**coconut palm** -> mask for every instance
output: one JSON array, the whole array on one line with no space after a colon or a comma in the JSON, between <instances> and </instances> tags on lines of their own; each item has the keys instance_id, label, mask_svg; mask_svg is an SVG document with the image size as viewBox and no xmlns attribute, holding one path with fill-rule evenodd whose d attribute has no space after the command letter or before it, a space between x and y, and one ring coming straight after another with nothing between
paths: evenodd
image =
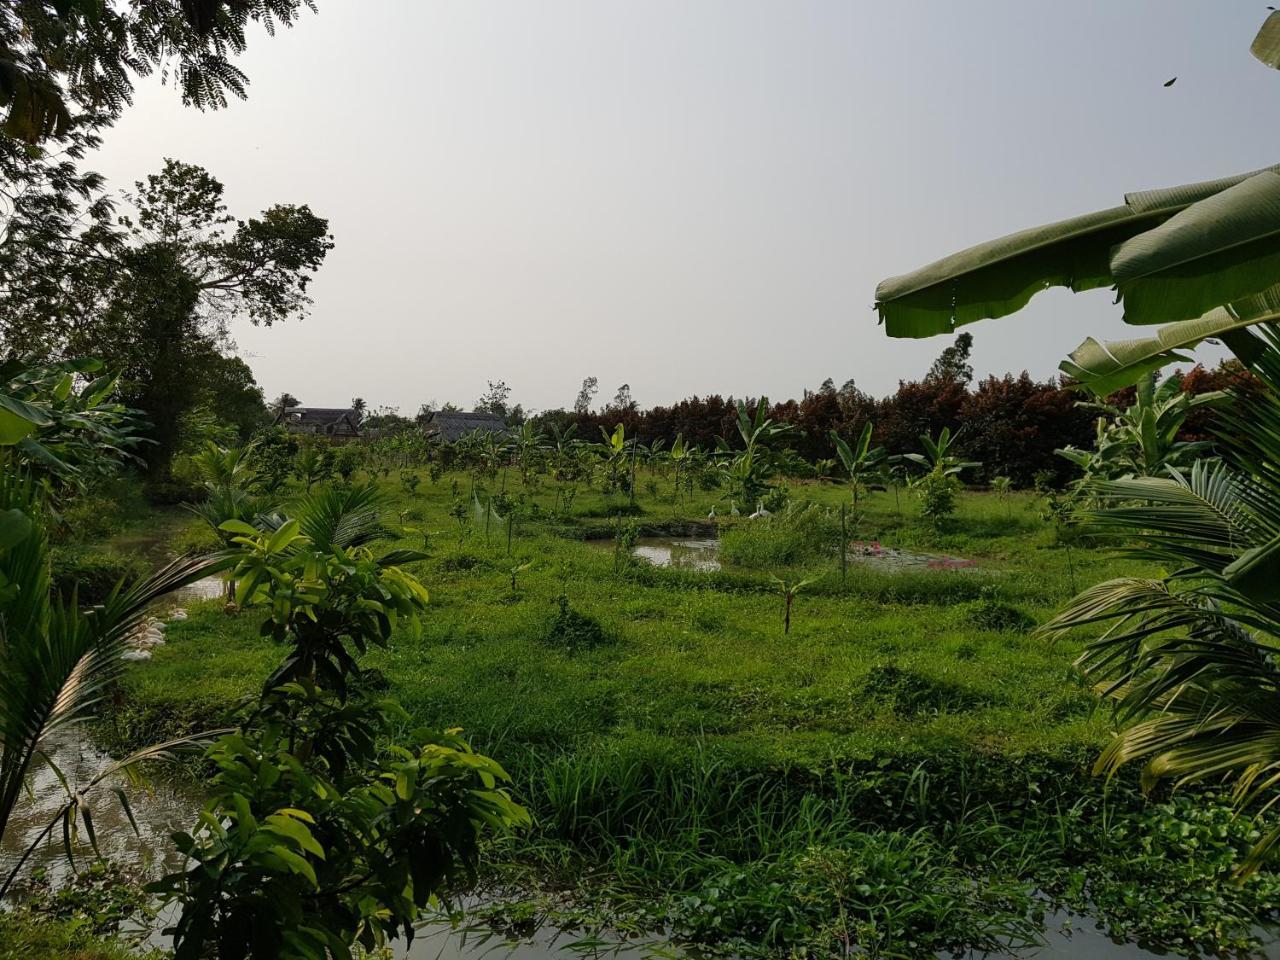
<instances>
[{"instance_id":1,"label":"coconut palm","mask_svg":"<svg viewBox=\"0 0 1280 960\"><path fill-rule=\"evenodd\" d=\"M1097 762L1107 772L1129 761L1144 760L1144 784L1231 780L1238 802L1269 807L1280 800L1280 571L1280 332L1280 166L1221 180L1127 195L1124 205L991 241L880 284L875 299L889 335L917 337L949 332L961 324L1017 312L1039 290L1056 285L1082 290L1113 285L1130 323L1169 323L1153 336L1106 345L1088 338L1061 367L1099 397L1136 382L1145 374L1187 357L1184 351L1209 338L1220 338L1260 380L1263 390L1235 395L1218 413L1216 428L1221 463L1198 462L1188 472L1092 482L1089 492L1100 506L1085 514L1097 535L1118 537L1133 552L1174 572L1160 577L1114 580L1088 589L1043 629L1049 637L1077 628L1105 628L1078 663L1116 703L1125 726ZM1280 13L1271 13L1254 43L1253 54L1270 67L1280 67ZM1280 837L1276 830L1261 839L1244 868L1255 868Z\"/></svg>"},{"instance_id":2,"label":"coconut palm","mask_svg":"<svg viewBox=\"0 0 1280 960\"><path fill-rule=\"evenodd\" d=\"M0 462L0 564L0 835L5 830L33 765L53 765L43 748L51 734L92 717L122 674L129 638L147 617L154 602L174 590L217 571L230 562L225 555L177 560L141 581L118 585L102 604L86 610L79 607L74 593L68 598L52 595L49 579L49 545L40 495L33 481ZM134 773L141 762L167 756L180 747L204 743L206 737L190 737L140 750L74 789L68 785L66 802L0 885L1 898L32 849L61 824L68 846L77 822L82 823L91 842L95 842L88 792L110 774L121 771ZM68 783L59 771L59 783Z\"/></svg>"},{"instance_id":3,"label":"coconut palm","mask_svg":"<svg viewBox=\"0 0 1280 960\"><path fill-rule=\"evenodd\" d=\"M1083 652L1078 665L1116 703L1121 720L1128 724L1099 757L1097 769L1109 772L1130 761L1144 761L1144 783L1232 780L1236 799L1243 805L1271 806L1280 800L1280 587L1276 558L1280 532L1280 327L1260 328L1263 351L1252 367L1264 389L1236 394L1215 425L1223 460L1197 462L1188 473L1095 482L1089 491L1101 506L1084 514L1096 535L1117 538L1131 553L1175 572L1159 578L1122 578L1088 588L1042 630L1050 638L1080 627L1107 629ZM1246 866L1255 866L1280 837L1280 827L1263 837Z\"/></svg>"}]
</instances>

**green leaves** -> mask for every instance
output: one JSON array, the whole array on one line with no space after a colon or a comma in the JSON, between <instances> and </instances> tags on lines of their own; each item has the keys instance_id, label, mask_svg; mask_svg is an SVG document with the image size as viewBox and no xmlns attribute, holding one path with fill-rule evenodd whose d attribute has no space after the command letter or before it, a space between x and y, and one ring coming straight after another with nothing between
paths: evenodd
<instances>
[{"instance_id":1,"label":"green leaves","mask_svg":"<svg viewBox=\"0 0 1280 960\"><path fill-rule=\"evenodd\" d=\"M1060 365L1060 369L1096 395L1102 397L1139 381L1144 375L1172 363L1192 359L1182 351L1191 349L1207 339L1218 338L1227 340L1239 354L1256 354L1255 341L1244 333L1249 326L1280 320L1280 286L1273 286L1255 297L1235 305L1214 310L1199 319L1181 321L1161 328L1153 337L1103 343L1089 337Z\"/></svg>"},{"instance_id":2,"label":"green leaves","mask_svg":"<svg viewBox=\"0 0 1280 960\"><path fill-rule=\"evenodd\" d=\"M1274 11L1267 17L1251 45L1251 52L1254 57L1264 64L1275 69L1280 69L1280 12Z\"/></svg>"},{"instance_id":3,"label":"green leaves","mask_svg":"<svg viewBox=\"0 0 1280 960\"><path fill-rule=\"evenodd\" d=\"M1264 170L1207 198L1194 203L1157 226L1118 245L1110 254L1110 271L1125 308L1125 320L1130 323L1146 324L1198 318L1215 308L1268 289L1280 273L1280 172Z\"/></svg>"}]
</instances>

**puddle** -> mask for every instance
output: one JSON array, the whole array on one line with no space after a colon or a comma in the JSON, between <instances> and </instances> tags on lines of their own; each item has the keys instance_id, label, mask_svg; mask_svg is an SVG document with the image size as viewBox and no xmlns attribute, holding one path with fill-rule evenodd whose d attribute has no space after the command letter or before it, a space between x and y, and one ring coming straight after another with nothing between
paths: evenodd
<instances>
[{"instance_id":1,"label":"puddle","mask_svg":"<svg viewBox=\"0 0 1280 960\"><path fill-rule=\"evenodd\" d=\"M194 821L202 799L193 786L165 778L163 764L148 764L147 775L152 781L150 790L133 786L122 772L107 778L87 794L100 853L140 877L153 878L183 862L168 837L172 831L189 827ZM21 798L9 822L0 847L0 869L6 877L22 853L37 838L66 802L66 795L56 773L45 763L33 767L28 793ZM72 726L55 732L42 743L45 751L73 790L87 785L92 778L113 762L111 757L90 742L81 728ZM54 877L64 877L69 869L63 849L61 828L56 828L29 858L23 872L35 867L46 867ZM138 829L136 834L112 787L126 792ZM81 863L94 859L92 849L82 832L81 843L74 848Z\"/></svg>"},{"instance_id":2,"label":"puddle","mask_svg":"<svg viewBox=\"0 0 1280 960\"><path fill-rule=\"evenodd\" d=\"M714 538L662 537L642 537L637 540L631 555L655 566L688 569L707 572L718 571L721 567L719 559L719 540ZM611 538L585 541L598 549L612 551L615 543Z\"/></svg>"},{"instance_id":3,"label":"puddle","mask_svg":"<svg viewBox=\"0 0 1280 960\"><path fill-rule=\"evenodd\" d=\"M976 569L977 565L975 561L946 555L922 553L884 546L877 541L854 541L850 546L848 557L852 561L889 570L957 570Z\"/></svg>"},{"instance_id":4,"label":"puddle","mask_svg":"<svg viewBox=\"0 0 1280 960\"><path fill-rule=\"evenodd\" d=\"M226 581L222 575L212 575L196 581L168 595L163 602L167 606L180 606L186 603L197 601L222 599L225 595Z\"/></svg>"}]
</instances>

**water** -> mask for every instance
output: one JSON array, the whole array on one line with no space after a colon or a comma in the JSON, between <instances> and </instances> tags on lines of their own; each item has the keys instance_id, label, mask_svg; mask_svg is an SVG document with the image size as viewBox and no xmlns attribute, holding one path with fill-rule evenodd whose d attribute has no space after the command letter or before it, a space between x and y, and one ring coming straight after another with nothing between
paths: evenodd
<instances>
[{"instance_id":1,"label":"water","mask_svg":"<svg viewBox=\"0 0 1280 960\"><path fill-rule=\"evenodd\" d=\"M719 556L719 540L714 538L655 536L638 538L632 550L632 556L660 567L669 567L708 572L718 571L721 567ZM590 545L602 550L614 550L614 542L611 538L585 541Z\"/></svg>"}]
</instances>

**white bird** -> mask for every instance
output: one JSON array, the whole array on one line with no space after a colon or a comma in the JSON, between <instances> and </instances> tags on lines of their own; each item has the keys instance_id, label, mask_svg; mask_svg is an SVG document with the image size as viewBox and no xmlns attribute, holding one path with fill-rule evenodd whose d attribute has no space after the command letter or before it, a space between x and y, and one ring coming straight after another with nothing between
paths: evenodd
<instances>
[{"instance_id":1,"label":"white bird","mask_svg":"<svg viewBox=\"0 0 1280 960\"><path fill-rule=\"evenodd\" d=\"M736 501L731 501L731 516L740 516L740 513L736 505Z\"/></svg>"},{"instance_id":2,"label":"white bird","mask_svg":"<svg viewBox=\"0 0 1280 960\"><path fill-rule=\"evenodd\" d=\"M749 519L758 519L771 516L772 514L764 508L762 502L758 501L757 510L749 516Z\"/></svg>"},{"instance_id":3,"label":"white bird","mask_svg":"<svg viewBox=\"0 0 1280 960\"><path fill-rule=\"evenodd\" d=\"M712 520L716 519L716 512L715 507L713 504L707 518L708 520Z\"/></svg>"}]
</instances>

